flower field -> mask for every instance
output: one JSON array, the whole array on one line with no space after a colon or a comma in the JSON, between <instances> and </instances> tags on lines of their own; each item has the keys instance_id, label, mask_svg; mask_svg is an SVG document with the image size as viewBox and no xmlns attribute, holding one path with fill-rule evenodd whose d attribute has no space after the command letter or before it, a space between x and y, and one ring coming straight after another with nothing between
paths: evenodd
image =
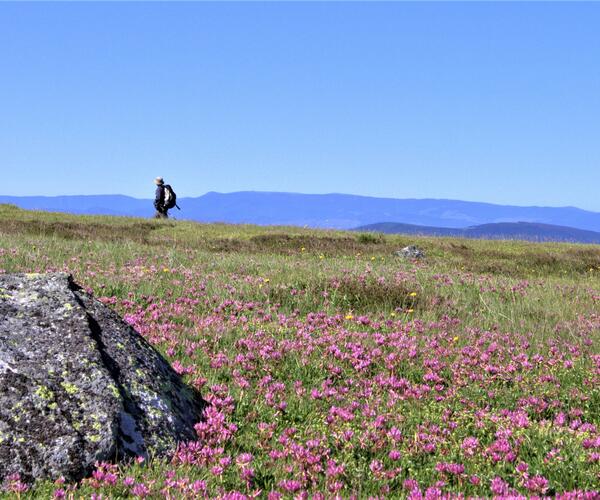
<instances>
[{"instance_id":1,"label":"flower field","mask_svg":"<svg viewBox=\"0 0 600 500\"><path fill-rule=\"evenodd\" d=\"M0 206L0 272L66 271L102 301L115 309L168 359L173 366L210 404L197 428L198 441L182 444L171 460L139 460L123 465L99 464L91 477L78 484L49 483L25 485L16 477L6 479L4 494L10 497L77 498L363 498L522 497L600 498L600 248L592 246L398 237L288 228L267 228L36 213ZM414 242L426 251L426 259L406 262L392 251Z\"/></svg>"}]
</instances>

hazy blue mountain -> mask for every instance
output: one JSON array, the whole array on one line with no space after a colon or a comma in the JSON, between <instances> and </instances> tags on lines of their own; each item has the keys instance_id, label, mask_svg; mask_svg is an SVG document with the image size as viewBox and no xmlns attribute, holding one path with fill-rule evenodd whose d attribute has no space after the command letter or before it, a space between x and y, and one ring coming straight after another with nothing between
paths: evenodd
<instances>
[{"instance_id":1,"label":"hazy blue mountain","mask_svg":"<svg viewBox=\"0 0 600 500\"><path fill-rule=\"evenodd\" d=\"M182 208L181 212L174 210L173 215L178 218L209 222L250 223L256 224L291 225L347 229L383 221L401 221L408 224L446 228L461 228L489 223L508 222L527 222L565 226L600 232L600 214L572 207L521 207L452 200L424 199L391 199L339 194L326 194L320 195L267 192L238 192L226 194L211 192L196 198L179 198L178 203ZM153 214L152 201L113 195L89 196L25 197L0 196L0 203L13 203L24 208L62 211L76 213L126 215L147 217Z\"/></svg>"},{"instance_id":2,"label":"hazy blue mountain","mask_svg":"<svg viewBox=\"0 0 600 500\"><path fill-rule=\"evenodd\" d=\"M4 196L0 195L0 203L10 203L25 209L65 212L76 214L116 215L127 216L137 216L141 217L152 216L154 212L151 200L142 200L122 195L84 195L48 197L42 196L20 197Z\"/></svg>"},{"instance_id":3,"label":"hazy blue mountain","mask_svg":"<svg viewBox=\"0 0 600 500\"><path fill-rule=\"evenodd\" d=\"M493 223L463 228L448 228L421 226L399 223L388 222L367 225L356 228L357 231L379 232L389 234L398 234L432 236L447 236L469 238L492 239L515 239L533 241L571 242L600 244L600 232L584 230L571 227L526 222L508 223Z\"/></svg>"}]
</instances>

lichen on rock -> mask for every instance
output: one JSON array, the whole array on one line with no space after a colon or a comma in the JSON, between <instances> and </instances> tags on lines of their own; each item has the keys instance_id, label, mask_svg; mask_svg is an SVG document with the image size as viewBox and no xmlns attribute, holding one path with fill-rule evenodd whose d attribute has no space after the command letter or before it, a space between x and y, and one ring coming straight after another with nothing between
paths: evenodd
<instances>
[{"instance_id":1,"label":"lichen on rock","mask_svg":"<svg viewBox=\"0 0 600 500\"><path fill-rule=\"evenodd\" d=\"M196 439L193 425L200 420L203 402L199 394L186 385L163 357L113 311L81 290L67 274L0 275L0 440L0 480L15 472L28 480L63 477L75 481L89 473L95 462L138 456L161 456L174 451L178 442Z\"/></svg>"}]
</instances>

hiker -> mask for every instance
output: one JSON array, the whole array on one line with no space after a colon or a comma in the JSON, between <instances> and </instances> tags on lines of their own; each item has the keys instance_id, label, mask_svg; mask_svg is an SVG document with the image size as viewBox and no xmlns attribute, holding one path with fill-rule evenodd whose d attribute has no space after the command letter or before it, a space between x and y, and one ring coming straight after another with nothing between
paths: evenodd
<instances>
[{"instance_id":1,"label":"hiker","mask_svg":"<svg viewBox=\"0 0 600 500\"><path fill-rule=\"evenodd\" d=\"M163 177L157 177L154 182L157 186L155 194L154 207L155 205L156 212L154 217L168 219L168 210L175 207L180 208L176 202L176 195L170 185L164 183Z\"/></svg>"}]
</instances>

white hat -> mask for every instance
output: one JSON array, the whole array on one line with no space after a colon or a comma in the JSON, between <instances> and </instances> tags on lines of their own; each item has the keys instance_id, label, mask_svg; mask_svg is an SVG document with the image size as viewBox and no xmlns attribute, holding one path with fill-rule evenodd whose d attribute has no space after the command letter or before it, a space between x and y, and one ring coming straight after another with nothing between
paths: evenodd
<instances>
[{"instance_id":1,"label":"white hat","mask_svg":"<svg viewBox=\"0 0 600 500\"><path fill-rule=\"evenodd\" d=\"M156 185L160 185L164 184L163 178L159 176L160 177L156 177L154 181Z\"/></svg>"}]
</instances>

